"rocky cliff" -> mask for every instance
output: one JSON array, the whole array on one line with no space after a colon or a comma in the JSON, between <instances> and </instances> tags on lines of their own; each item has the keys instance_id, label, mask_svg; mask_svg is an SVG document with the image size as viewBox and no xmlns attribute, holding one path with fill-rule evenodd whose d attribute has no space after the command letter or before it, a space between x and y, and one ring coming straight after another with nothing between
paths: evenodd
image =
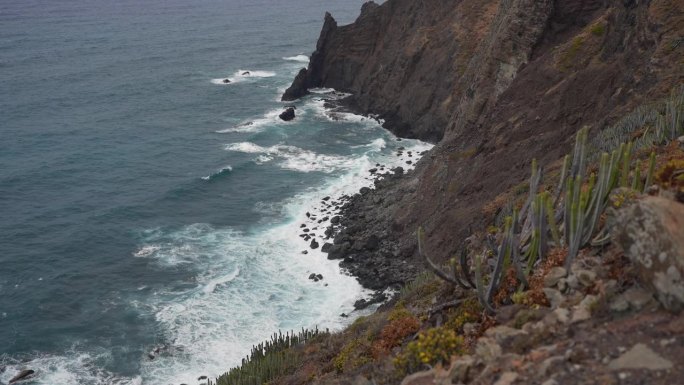
<instances>
[{"instance_id":1,"label":"rocky cliff","mask_svg":"<svg viewBox=\"0 0 684 385\"><path fill-rule=\"evenodd\" d=\"M390 0L382 4L366 3L355 23L339 27L331 14L326 14L323 28L308 68L302 69L282 99L289 100L305 95L310 87L330 87L353 94L346 103L361 113L377 114L385 120L385 127L402 137L420 138L438 144L419 164L416 171L355 199L348 211L347 225L353 229L342 237L362 238L374 235L382 238L383 266L411 259L415 254L415 232L418 226L425 227L429 254L444 257L452 255L469 234L468 228L490 222L500 208L484 206L526 179L531 157L550 170L567 151L577 130L588 125L592 137L637 106L666 95L672 88L684 82L684 3L676 0L631 1L627 0ZM367 260L382 256L367 254Z\"/></svg>"}]
</instances>

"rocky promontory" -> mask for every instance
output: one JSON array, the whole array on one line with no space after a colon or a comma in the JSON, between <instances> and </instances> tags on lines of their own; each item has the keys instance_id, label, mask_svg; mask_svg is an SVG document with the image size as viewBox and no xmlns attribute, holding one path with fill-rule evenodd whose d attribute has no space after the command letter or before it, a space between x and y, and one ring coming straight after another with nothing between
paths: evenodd
<instances>
[{"instance_id":1,"label":"rocky promontory","mask_svg":"<svg viewBox=\"0 0 684 385\"><path fill-rule=\"evenodd\" d=\"M374 213L358 219L358 227L382 237L380 253L392 249L400 256L387 263L409 263L416 250L415 231L421 225L432 240L427 246L430 255L451 256L471 233L470 229L487 223L486 206L504 191L522 183L529 174L528 161L534 157L546 167L557 163L572 145L574 132L588 126L592 137L640 105L667 95L673 86L684 83L682 30L684 4L664 0L651 2L587 0L557 1L506 0L423 1L391 0L381 4L365 3L356 22L340 27L331 15L326 13L322 30L308 68L301 70L282 98L287 101L305 95L312 87L329 87L352 94L344 103L358 113L377 114L394 134L438 143L432 151L417 164L416 171L382 187L382 209L371 202L374 198L358 197L353 206L364 206Z\"/></svg>"}]
</instances>

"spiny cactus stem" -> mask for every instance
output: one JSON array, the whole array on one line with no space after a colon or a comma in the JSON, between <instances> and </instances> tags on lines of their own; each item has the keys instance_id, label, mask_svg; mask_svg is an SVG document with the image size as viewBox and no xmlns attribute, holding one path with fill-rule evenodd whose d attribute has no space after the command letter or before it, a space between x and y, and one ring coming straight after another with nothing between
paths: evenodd
<instances>
[{"instance_id":1,"label":"spiny cactus stem","mask_svg":"<svg viewBox=\"0 0 684 385\"><path fill-rule=\"evenodd\" d=\"M432 270L435 274L437 276L448 283L456 286L460 286L463 284L459 281L457 281L451 277L446 273L436 264L428 257L424 249L424 231L422 227L419 227L417 234L418 242L418 250L419 254L423 259L430 270Z\"/></svg>"},{"instance_id":2,"label":"spiny cactus stem","mask_svg":"<svg viewBox=\"0 0 684 385\"><path fill-rule=\"evenodd\" d=\"M560 198L562 192L565 187L566 177L569 165L569 155L565 155L560 175L559 184L555 191L555 195L552 203L552 207L555 208L557 205Z\"/></svg>"},{"instance_id":3,"label":"spiny cactus stem","mask_svg":"<svg viewBox=\"0 0 684 385\"><path fill-rule=\"evenodd\" d=\"M476 291L479 301L485 310L489 315L495 315L495 310L491 306L488 300L486 299L484 289L484 282L482 269L483 259L483 255L477 255L475 259L475 271L476 287Z\"/></svg>"},{"instance_id":4,"label":"spiny cactus stem","mask_svg":"<svg viewBox=\"0 0 684 385\"><path fill-rule=\"evenodd\" d=\"M655 152L651 152L649 159L649 163L648 170L644 186L646 188L650 187L653 182L653 178L655 170L656 160L656 156Z\"/></svg>"},{"instance_id":5,"label":"spiny cactus stem","mask_svg":"<svg viewBox=\"0 0 684 385\"><path fill-rule=\"evenodd\" d=\"M549 193L545 192L544 196L544 200L546 207L547 220L552 236L554 243L556 247L561 247L561 240L560 235L554 214L553 208L553 204Z\"/></svg>"}]
</instances>

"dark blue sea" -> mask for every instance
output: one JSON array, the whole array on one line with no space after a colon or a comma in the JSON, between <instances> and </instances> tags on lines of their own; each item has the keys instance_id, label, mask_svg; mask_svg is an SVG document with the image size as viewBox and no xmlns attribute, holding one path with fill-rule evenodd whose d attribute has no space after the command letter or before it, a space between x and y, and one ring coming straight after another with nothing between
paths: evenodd
<instances>
[{"instance_id":1,"label":"dark blue sea","mask_svg":"<svg viewBox=\"0 0 684 385\"><path fill-rule=\"evenodd\" d=\"M338 197L372 184L368 171L377 164L408 166L395 154L400 146L420 151L430 147L417 141L398 141L374 120L350 114L332 114L323 107L323 98L336 96L324 88L296 102L297 119L286 123L277 118L284 105L278 99L315 47L325 11L330 11L342 25L356 18L363 0L224 0L3 0L0 4L0 372L0 383L5 383L24 367L37 372L30 384L195 384L199 375L217 376L240 362L252 346L275 331L313 327L338 329L354 319L339 316L353 310L353 302L365 294L354 278L341 273L338 265L298 236L301 224L306 222L321 244L325 223L307 220L305 213L320 210L322 197ZM311 272L323 274L324 280L316 283L307 278ZM163 346L153 360L147 353Z\"/></svg>"}]
</instances>

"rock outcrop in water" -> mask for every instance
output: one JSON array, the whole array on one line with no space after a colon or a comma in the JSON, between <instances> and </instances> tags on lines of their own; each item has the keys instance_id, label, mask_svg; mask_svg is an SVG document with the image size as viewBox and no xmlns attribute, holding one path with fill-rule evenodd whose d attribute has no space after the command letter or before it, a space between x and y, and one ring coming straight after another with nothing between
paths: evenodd
<instances>
[{"instance_id":1,"label":"rock outcrop in water","mask_svg":"<svg viewBox=\"0 0 684 385\"><path fill-rule=\"evenodd\" d=\"M279 118L284 121L290 121L294 119L295 117L295 108L293 107L287 107L283 112L279 114Z\"/></svg>"}]
</instances>

